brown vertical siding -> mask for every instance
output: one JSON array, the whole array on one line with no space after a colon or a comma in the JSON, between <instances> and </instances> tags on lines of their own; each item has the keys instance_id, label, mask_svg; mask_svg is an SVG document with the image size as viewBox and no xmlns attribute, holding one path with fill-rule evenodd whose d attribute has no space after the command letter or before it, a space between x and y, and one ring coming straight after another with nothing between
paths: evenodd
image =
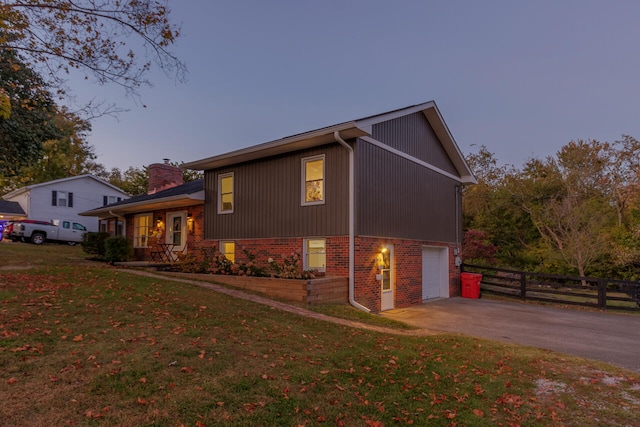
<instances>
[{"instance_id":1,"label":"brown vertical siding","mask_svg":"<svg viewBox=\"0 0 640 427\"><path fill-rule=\"evenodd\" d=\"M342 235L348 233L348 152L338 144L331 144L316 148L215 170L206 171L206 227L205 234L207 239L228 239L251 238ZM301 206L301 158L325 154L325 204L310 206ZM234 212L230 214L217 214L217 175L234 171Z\"/></svg>"},{"instance_id":2,"label":"brown vertical siding","mask_svg":"<svg viewBox=\"0 0 640 427\"><path fill-rule=\"evenodd\" d=\"M450 173L457 175L458 173L450 159L422 111L410 115L397 118L389 121L374 125L372 131L373 138L403 152L435 166Z\"/></svg>"},{"instance_id":3,"label":"brown vertical siding","mask_svg":"<svg viewBox=\"0 0 640 427\"><path fill-rule=\"evenodd\" d=\"M357 155L356 225L356 234L363 236L379 236L425 240L441 242L456 242L456 190L457 182L444 176L359 139L356 148Z\"/></svg>"}]
</instances>

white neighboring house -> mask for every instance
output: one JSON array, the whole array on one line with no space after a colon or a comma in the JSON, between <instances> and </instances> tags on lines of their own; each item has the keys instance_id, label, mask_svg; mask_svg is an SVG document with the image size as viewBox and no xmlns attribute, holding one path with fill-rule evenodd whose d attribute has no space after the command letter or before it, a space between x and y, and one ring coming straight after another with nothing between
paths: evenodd
<instances>
[{"instance_id":1,"label":"white neighboring house","mask_svg":"<svg viewBox=\"0 0 640 427\"><path fill-rule=\"evenodd\" d=\"M78 216L78 213L93 209L123 200L130 196L117 187L105 181L90 174L80 175L22 187L4 195L3 199L16 202L22 207L28 219L49 221L53 219L67 219L76 221L86 226L89 231L99 231L99 221L97 217Z\"/></svg>"}]
</instances>

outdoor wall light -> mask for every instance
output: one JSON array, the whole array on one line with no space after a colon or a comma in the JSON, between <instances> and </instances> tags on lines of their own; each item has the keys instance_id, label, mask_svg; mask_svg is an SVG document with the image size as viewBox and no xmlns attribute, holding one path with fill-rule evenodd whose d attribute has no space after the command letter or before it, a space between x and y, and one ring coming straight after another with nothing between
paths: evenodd
<instances>
[{"instance_id":1,"label":"outdoor wall light","mask_svg":"<svg viewBox=\"0 0 640 427\"><path fill-rule=\"evenodd\" d=\"M193 218L190 214L188 214L187 225L188 231L193 234L195 229L195 222Z\"/></svg>"}]
</instances>

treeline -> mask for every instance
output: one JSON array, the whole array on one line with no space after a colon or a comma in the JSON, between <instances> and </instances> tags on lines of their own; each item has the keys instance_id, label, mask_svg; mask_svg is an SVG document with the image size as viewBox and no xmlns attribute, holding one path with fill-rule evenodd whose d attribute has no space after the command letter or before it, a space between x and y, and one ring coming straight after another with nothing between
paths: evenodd
<instances>
[{"instance_id":1,"label":"treeline","mask_svg":"<svg viewBox=\"0 0 640 427\"><path fill-rule=\"evenodd\" d=\"M484 145L466 158L479 183L463 189L463 207L465 238L463 254L465 262L488 264L509 268L560 274L617 278L635 280L640 278L640 142L629 135L612 143L593 140L570 141L553 156L542 159L531 158L520 169L510 165L500 165L494 155Z\"/></svg>"}]
</instances>

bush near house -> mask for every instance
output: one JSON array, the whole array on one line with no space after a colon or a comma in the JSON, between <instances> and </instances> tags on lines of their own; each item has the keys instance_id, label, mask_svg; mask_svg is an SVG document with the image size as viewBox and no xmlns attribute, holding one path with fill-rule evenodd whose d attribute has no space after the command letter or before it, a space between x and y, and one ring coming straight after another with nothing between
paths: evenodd
<instances>
[{"instance_id":1,"label":"bush near house","mask_svg":"<svg viewBox=\"0 0 640 427\"><path fill-rule=\"evenodd\" d=\"M133 247L131 241L121 236L109 237L105 242L105 253L104 257L106 261L111 263L115 262L119 262L128 261L133 255Z\"/></svg>"},{"instance_id":2,"label":"bush near house","mask_svg":"<svg viewBox=\"0 0 640 427\"><path fill-rule=\"evenodd\" d=\"M182 256L181 262L179 266L180 271L186 273L216 274L261 277L270 277L292 279L302 279L306 280L315 278L318 274L317 270L303 270L301 263L301 256L297 253L292 253L286 257L283 254L281 263L276 262L273 258L269 258L266 265L259 263L256 259L256 255L248 249L242 248L245 260L234 263L218 250L216 246L201 249L201 256L191 253Z\"/></svg>"},{"instance_id":3,"label":"bush near house","mask_svg":"<svg viewBox=\"0 0 640 427\"><path fill-rule=\"evenodd\" d=\"M110 236L110 234L106 232L85 232L81 244L82 249L88 254L95 255L99 258L103 258L105 254L105 242Z\"/></svg>"}]
</instances>

